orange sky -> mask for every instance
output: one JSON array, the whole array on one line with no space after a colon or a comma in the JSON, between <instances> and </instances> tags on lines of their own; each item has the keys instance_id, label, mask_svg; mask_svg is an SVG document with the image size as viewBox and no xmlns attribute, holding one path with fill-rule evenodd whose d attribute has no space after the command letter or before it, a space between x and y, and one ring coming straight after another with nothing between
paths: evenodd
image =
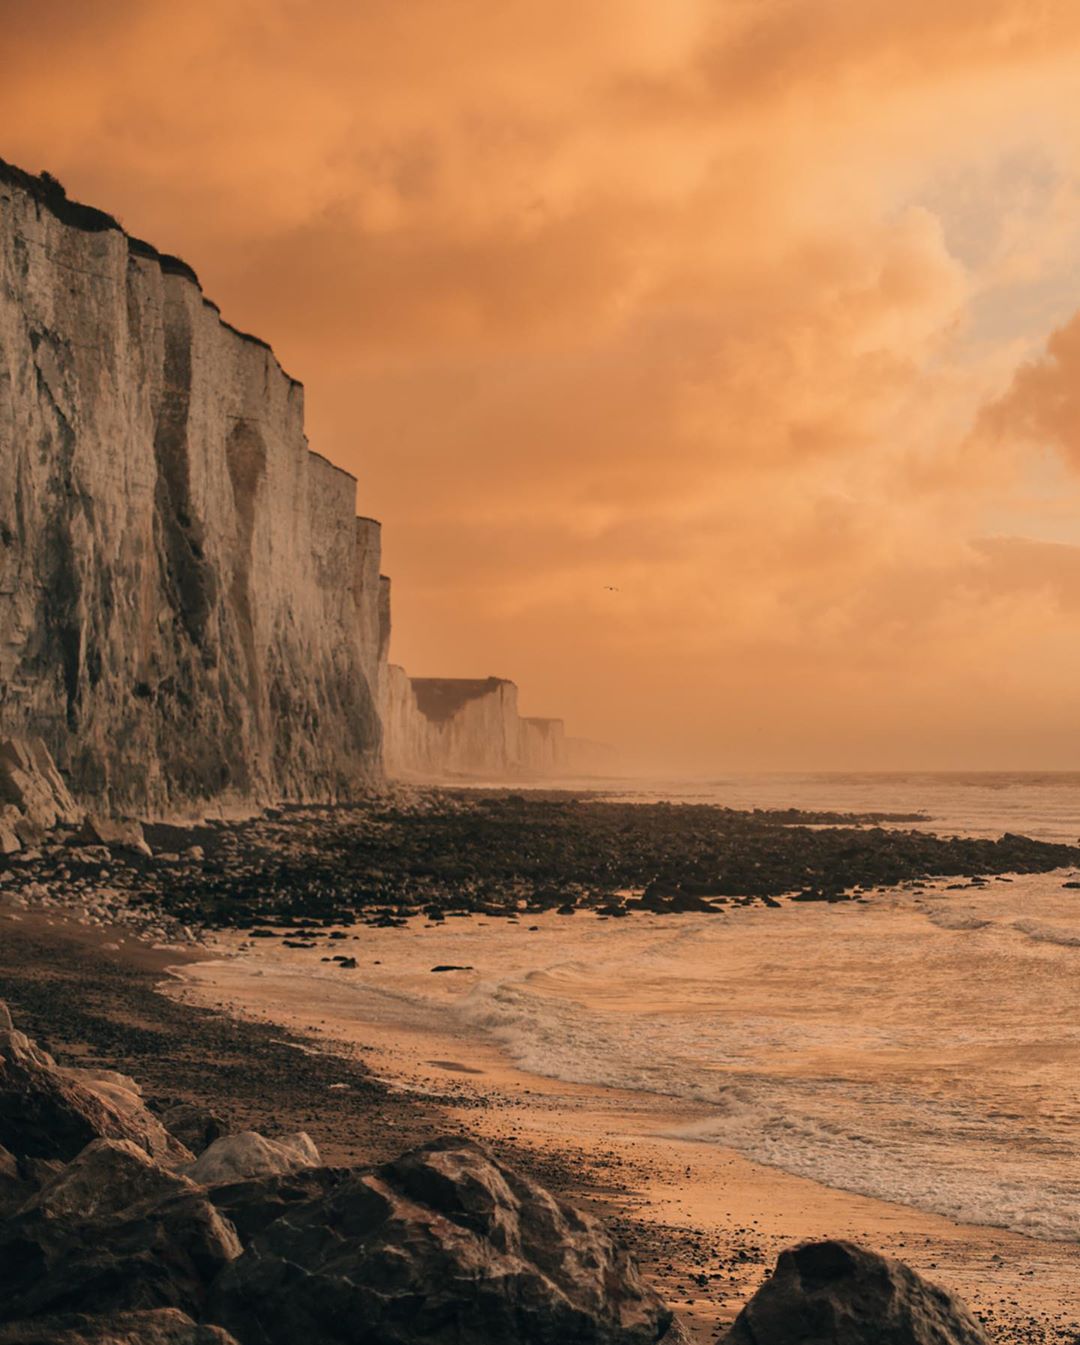
<instances>
[{"instance_id":1,"label":"orange sky","mask_svg":"<svg viewBox=\"0 0 1080 1345\"><path fill-rule=\"evenodd\" d=\"M640 759L677 768L1080 767L1080 444L1080 6L1070 0L484 0L0 0L0 155L30 169L49 168L76 196L116 213L130 230L191 261L229 320L270 340L286 368L305 383L311 444L360 477L359 510L384 519L385 566L394 578L394 658L417 674L513 676L528 713L565 715L572 731L625 744Z\"/></svg>"}]
</instances>

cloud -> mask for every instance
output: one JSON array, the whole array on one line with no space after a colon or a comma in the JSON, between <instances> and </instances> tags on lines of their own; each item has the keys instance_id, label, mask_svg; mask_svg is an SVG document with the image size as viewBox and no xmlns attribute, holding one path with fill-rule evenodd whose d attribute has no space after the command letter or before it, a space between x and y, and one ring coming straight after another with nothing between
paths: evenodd
<instances>
[{"instance_id":1,"label":"cloud","mask_svg":"<svg viewBox=\"0 0 1080 1345\"><path fill-rule=\"evenodd\" d=\"M75 194L117 212L132 230L190 259L231 320L268 338L306 388L311 442L359 475L361 511L380 514L395 587L395 654L419 672L510 674L536 712L565 712L576 730L639 744L656 760L772 765L1003 764L1065 758L1047 725L1071 723L1077 655L1067 554L1038 548L1069 539L1075 485L1047 468L1048 455L1080 464L1074 365L1080 358L1077 212L1080 118L1071 112L1080 11L1060 0L917 0L900 10L882 0L401 0L190 3L0 2L8 58L0 98L5 157L55 172Z\"/></svg>"}]
</instances>

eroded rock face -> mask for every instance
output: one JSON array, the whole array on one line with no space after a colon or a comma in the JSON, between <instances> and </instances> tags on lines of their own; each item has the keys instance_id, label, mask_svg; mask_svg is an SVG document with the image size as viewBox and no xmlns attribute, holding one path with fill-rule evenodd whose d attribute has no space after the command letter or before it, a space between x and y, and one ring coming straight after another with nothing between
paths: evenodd
<instances>
[{"instance_id":1,"label":"eroded rock face","mask_svg":"<svg viewBox=\"0 0 1080 1345\"><path fill-rule=\"evenodd\" d=\"M801 1245L781 1253L772 1276L746 1305L724 1339L724 1345L988 1345L986 1336L963 1304L949 1293L923 1279L908 1266L846 1242L828 1241Z\"/></svg>"},{"instance_id":2,"label":"eroded rock face","mask_svg":"<svg viewBox=\"0 0 1080 1345\"><path fill-rule=\"evenodd\" d=\"M109 216L66 200L57 185L0 164L0 735L43 739L80 801L98 801L105 811L138 814L210 799L327 799L347 796L378 776L380 732L374 694L380 628L377 525L355 518L355 479L309 451L303 433L303 388L283 372L268 346L224 324L188 267L127 236Z\"/></svg>"},{"instance_id":3,"label":"eroded rock face","mask_svg":"<svg viewBox=\"0 0 1080 1345\"><path fill-rule=\"evenodd\" d=\"M177 1309L168 1308L153 1310L109 1313L101 1316L72 1315L19 1322L0 1328L0 1345L236 1345L233 1340L222 1328L197 1324Z\"/></svg>"},{"instance_id":4,"label":"eroded rock face","mask_svg":"<svg viewBox=\"0 0 1080 1345\"><path fill-rule=\"evenodd\" d=\"M357 1338L358 1323L379 1345L557 1345L647 1345L670 1338L672 1315L639 1278L633 1262L596 1220L558 1201L539 1186L504 1167L472 1142L437 1141L372 1171L350 1175L323 1198L296 1208L266 1228L217 1280L207 1306L206 1318L223 1323L243 1345L344 1344Z\"/></svg>"}]
</instances>

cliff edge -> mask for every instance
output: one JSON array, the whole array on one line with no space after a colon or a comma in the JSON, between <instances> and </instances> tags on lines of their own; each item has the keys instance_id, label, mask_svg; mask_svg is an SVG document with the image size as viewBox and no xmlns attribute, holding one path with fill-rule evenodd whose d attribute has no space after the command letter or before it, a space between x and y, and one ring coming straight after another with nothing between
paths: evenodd
<instances>
[{"instance_id":1,"label":"cliff edge","mask_svg":"<svg viewBox=\"0 0 1080 1345\"><path fill-rule=\"evenodd\" d=\"M72 201L49 175L34 177L0 161L0 737L40 735L79 797L113 809L163 812L207 801L328 800L346 797L380 777L379 669L380 641L379 525L355 516L356 479L308 450L303 429L303 387L284 373L268 345L225 324L188 266L127 235L112 217Z\"/></svg>"}]
</instances>

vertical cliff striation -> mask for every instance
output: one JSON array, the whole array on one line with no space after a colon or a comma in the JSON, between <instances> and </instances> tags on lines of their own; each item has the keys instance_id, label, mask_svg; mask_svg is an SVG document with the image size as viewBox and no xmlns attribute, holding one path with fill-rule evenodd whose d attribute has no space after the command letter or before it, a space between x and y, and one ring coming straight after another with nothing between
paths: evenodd
<instances>
[{"instance_id":1,"label":"vertical cliff striation","mask_svg":"<svg viewBox=\"0 0 1080 1345\"><path fill-rule=\"evenodd\" d=\"M268 345L225 324L187 266L128 236L112 218L68 200L51 178L32 178L0 162L0 735L41 735L78 795L117 809L164 811L207 800L326 799L345 797L380 776L380 728L377 697L388 632L385 584L379 580L379 524L355 517L355 479L308 450L303 427L303 389L283 372Z\"/></svg>"}]
</instances>

